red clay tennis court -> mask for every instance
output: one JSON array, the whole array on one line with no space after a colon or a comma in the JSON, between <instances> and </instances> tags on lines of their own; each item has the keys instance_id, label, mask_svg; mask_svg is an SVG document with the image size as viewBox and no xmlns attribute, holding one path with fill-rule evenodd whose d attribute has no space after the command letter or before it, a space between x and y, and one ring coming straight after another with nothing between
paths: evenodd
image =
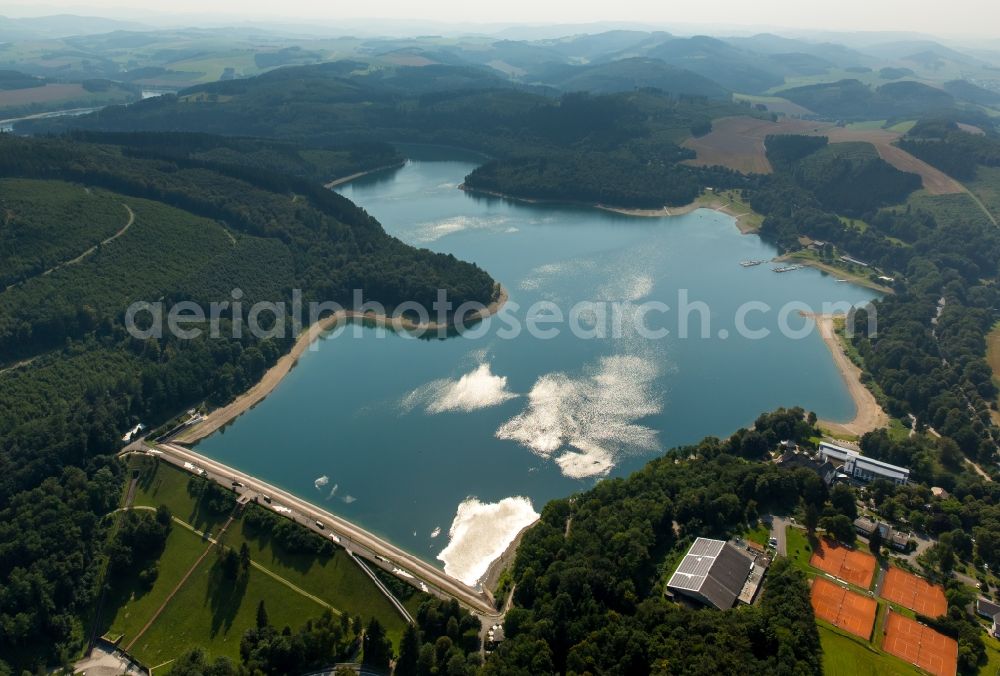
<instances>
[{"instance_id":1,"label":"red clay tennis court","mask_svg":"<svg viewBox=\"0 0 1000 676\"><path fill-rule=\"evenodd\" d=\"M937 617L947 612L947 602L943 589L939 586L931 584L922 578L899 569L892 567L886 574L881 594L884 599L903 606L927 617Z\"/></svg>"},{"instance_id":2,"label":"red clay tennis court","mask_svg":"<svg viewBox=\"0 0 1000 676\"><path fill-rule=\"evenodd\" d=\"M876 558L870 554L853 549L825 540L821 539L818 544L810 560L810 565L844 581L866 589L870 587L873 578L876 565Z\"/></svg>"},{"instance_id":3,"label":"red clay tennis court","mask_svg":"<svg viewBox=\"0 0 1000 676\"><path fill-rule=\"evenodd\" d=\"M877 604L875 600L856 593L822 578L816 578L813 582L811 592L811 602L816 616L830 623L866 640L870 638L876 614Z\"/></svg>"},{"instance_id":4,"label":"red clay tennis court","mask_svg":"<svg viewBox=\"0 0 1000 676\"><path fill-rule=\"evenodd\" d=\"M897 613L890 611L887 617L883 647L885 651L921 668L936 676L954 676L957 672L958 644L955 640L941 634L928 627Z\"/></svg>"}]
</instances>

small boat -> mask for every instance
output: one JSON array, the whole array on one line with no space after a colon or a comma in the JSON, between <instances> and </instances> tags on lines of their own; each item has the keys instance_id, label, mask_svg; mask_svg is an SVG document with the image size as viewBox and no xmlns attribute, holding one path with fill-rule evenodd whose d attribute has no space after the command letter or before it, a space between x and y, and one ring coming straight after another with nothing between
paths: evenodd
<instances>
[{"instance_id":1,"label":"small boat","mask_svg":"<svg viewBox=\"0 0 1000 676\"><path fill-rule=\"evenodd\" d=\"M801 269L804 265L794 264L796 265L785 266L781 266L773 268L773 271L777 273L782 273L789 272Z\"/></svg>"},{"instance_id":2,"label":"small boat","mask_svg":"<svg viewBox=\"0 0 1000 676\"><path fill-rule=\"evenodd\" d=\"M756 266L762 264L767 261L763 260L745 260L740 262L740 265L745 268Z\"/></svg>"}]
</instances>

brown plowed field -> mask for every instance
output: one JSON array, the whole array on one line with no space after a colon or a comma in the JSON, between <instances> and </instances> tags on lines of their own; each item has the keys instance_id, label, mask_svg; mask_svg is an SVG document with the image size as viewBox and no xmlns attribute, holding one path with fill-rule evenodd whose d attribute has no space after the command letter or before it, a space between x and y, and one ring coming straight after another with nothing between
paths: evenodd
<instances>
[{"instance_id":1,"label":"brown plowed field","mask_svg":"<svg viewBox=\"0 0 1000 676\"><path fill-rule=\"evenodd\" d=\"M850 142L867 142L872 144L884 160L901 171L915 173L922 177L924 190L934 195L964 192L962 185L942 172L891 144L902 134L884 129L858 130L839 127L830 123L784 118L777 122L741 116L720 119L713 122L713 131L703 137L687 139L683 145L697 152L697 158L688 162L698 166L722 165L744 173L771 173L772 169L767 159L764 143L767 136L780 134L821 135L829 137L831 143Z\"/></svg>"}]
</instances>

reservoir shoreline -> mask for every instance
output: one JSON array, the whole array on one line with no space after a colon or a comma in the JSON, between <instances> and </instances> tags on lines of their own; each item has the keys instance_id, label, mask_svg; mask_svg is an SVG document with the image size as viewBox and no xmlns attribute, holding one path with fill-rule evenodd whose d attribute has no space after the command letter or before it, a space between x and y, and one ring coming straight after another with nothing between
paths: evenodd
<instances>
[{"instance_id":1,"label":"reservoir shoreline","mask_svg":"<svg viewBox=\"0 0 1000 676\"><path fill-rule=\"evenodd\" d=\"M656 209L629 208L579 201L521 197L516 195L469 186L464 183L457 187L466 193L485 195L528 204L545 204L592 208L628 216L644 218L660 218L686 215L703 208L725 213L735 219L737 227L742 234L754 234L758 231L757 227L747 222L748 213L736 211L729 203L717 197L707 198L703 196L685 205L674 207L663 207Z\"/></svg>"},{"instance_id":2,"label":"reservoir shoreline","mask_svg":"<svg viewBox=\"0 0 1000 676\"><path fill-rule=\"evenodd\" d=\"M403 161L386 165L340 177L332 180L324 184L325 188L330 189L368 175L391 169L397 169L405 166L407 160L405 158Z\"/></svg>"},{"instance_id":3,"label":"reservoir shoreline","mask_svg":"<svg viewBox=\"0 0 1000 676\"><path fill-rule=\"evenodd\" d=\"M421 325L404 318L393 319L384 315L343 310L316 321L302 332L289 352L282 356L263 376L259 381L227 405L214 409L199 422L178 434L172 441L191 445L211 435L265 399L289 373L312 343L341 322L357 319L374 322L377 327L406 331L436 331L451 327L432 322ZM507 302L509 296L503 285L497 284L494 300L482 310L468 316L468 321L476 322L497 313Z\"/></svg>"},{"instance_id":4,"label":"reservoir shoreline","mask_svg":"<svg viewBox=\"0 0 1000 676\"><path fill-rule=\"evenodd\" d=\"M848 420L857 411L840 375L817 341L740 343L751 359L738 359L718 340L678 343L670 358L640 340L578 341L565 332L551 340L450 341L345 340L313 358L276 393L277 385L325 327L309 327L292 354L285 355L270 387L260 385L180 437L200 439L199 452L267 480L355 522L435 566L472 573L491 592L502 568L514 558L524 521L512 527L509 500L523 499L538 507L586 488L603 475L632 473L652 447L637 448L627 433L598 438L607 428L598 424L608 412L594 402L617 400L629 403L611 422L655 439L657 448L670 448L710 434L727 434L766 409L795 402L835 420ZM804 271L794 283L763 268L747 270L735 264L742 260L772 258L778 253L759 237L743 238L733 228L734 211L745 212L753 224L761 220L735 195L710 192L684 209L622 213L647 219L626 219L607 208L530 207L530 200L506 199L471 200L455 188L479 160L416 152L403 168L337 188L383 223L392 236L426 245L489 270L526 305L539 299L662 298L675 287L692 284L727 317L749 297L779 305L794 298L817 308L822 302L870 300L871 292ZM612 457L584 452L536 453L536 428L548 403L555 405L588 449L605 439ZM813 378L789 382L779 395L760 395L758 383L773 376L775 363L811 359ZM389 323L372 315L359 319L343 314L326 322L355 319L347 331ZM725 380L733 373L741 374L733 386L707 396L706 382ZM556 400L531 399L553 383L559 385ZM710 365L705 371L673 367L700 359ZM525 431L524 440L497 433L514 425ZM253 411L219 434L212 434L252 407ZM667 223L649 219L670 214L679 217ZM434 538L447 531L447 548ZM568 428L556 430L563 447ZM492 313L504 304L498 295Z\"/></svg>"},{"instance_id":5,"label":"reservoir shoreline","mask_svg":"<svg viewBox=\"0 0 1000 676\"><path fill-rule=\"evenodd\" d=\"M842 376L856 407L855 417L845 422L837 422L819 419L819 425L825 430L832 433L859 437L867 432L887 426L890 418L884 411L873 394L861 381L862 371L847 355L834 326L835 315L826 314L805 314L815 321L820 334Z\"/></svg>"}]
</instances>

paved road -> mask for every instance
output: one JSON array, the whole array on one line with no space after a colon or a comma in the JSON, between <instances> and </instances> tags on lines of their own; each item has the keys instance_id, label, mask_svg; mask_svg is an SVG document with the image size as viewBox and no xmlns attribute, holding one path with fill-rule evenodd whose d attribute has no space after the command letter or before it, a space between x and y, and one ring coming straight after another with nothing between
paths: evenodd
<instances>
[{"instance_id":1,"label":"paved road","mask_svg":"<svg viewBox=\"0 0 1000 676\"><path fill-rule=\"evenodd\" d=\"M499 617L489 596L449 576L434 566L344 519L317 507L279 488L174 443L148 446L162 459L188 471L194 471L188 464L206 471L207 477L228 488L234 488L238 494L250 500L260 497L261 506L268 506L263 496L271 498L271 508L284 507L290 511L274 511L308 527L322 536L339 538L338 543L354 555L363 557L372 564L425 591L446 598L453 598L473 610L487 617ZM322 521L324 528L318 527L315 521ZM239 482L242 486L233 487L233 481Z\"/></svg>"},{"instance_id":2,"label":"paved road","mask_svg":"<svg viewBox=\"0 0 1000 676\"><path fill-rule=\"evenodd\" d=\"M770 537L775 538L777 542L776 550L777 556L787 556L787 551L786 530L790 522L786 517L772 516L771 529Z\"/></svg>"}]
</instances>

